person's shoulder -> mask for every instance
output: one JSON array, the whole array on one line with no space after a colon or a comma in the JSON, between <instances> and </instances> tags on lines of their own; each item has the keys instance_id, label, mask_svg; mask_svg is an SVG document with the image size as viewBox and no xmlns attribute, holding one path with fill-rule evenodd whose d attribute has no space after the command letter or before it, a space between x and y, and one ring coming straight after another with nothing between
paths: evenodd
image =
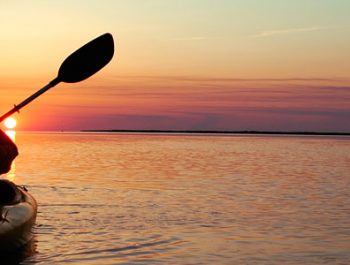
<instances>
[{"instance_id":1,"label":"person's shoulder","mask_svg":"<svg viewBox=\"0 0 350 265\"><path fill-rule=\"evenodd\" d=\"M15 144L14 143L6 133L0 129L0 145L3 144L1 145L6 145L15 146Z\"/></svg>"}]
</instances>

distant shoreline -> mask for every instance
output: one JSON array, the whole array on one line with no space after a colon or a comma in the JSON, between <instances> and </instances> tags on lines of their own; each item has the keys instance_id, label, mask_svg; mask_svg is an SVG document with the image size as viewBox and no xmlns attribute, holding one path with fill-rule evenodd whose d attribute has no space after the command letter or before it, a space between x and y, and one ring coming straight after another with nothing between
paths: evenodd
<instances>
[{"instance_id":1,"label":"distant shoreline","mask_svg":"<svg viewBox=\"0 0 350 265\"><path fill-rule=\"evenodd\" d=\"M179 134L242 134L253 135L251 134L258 135L301 135L320 136L324 135L325 136L350 136L350 132L307 132L309 131L304 132L300 132L288 131L285 132L275 131L227 131L205 130L81 130L81 132L93 132L116 133L159 133L170 134L174 133Z\"/></svg>"}]
</instances>

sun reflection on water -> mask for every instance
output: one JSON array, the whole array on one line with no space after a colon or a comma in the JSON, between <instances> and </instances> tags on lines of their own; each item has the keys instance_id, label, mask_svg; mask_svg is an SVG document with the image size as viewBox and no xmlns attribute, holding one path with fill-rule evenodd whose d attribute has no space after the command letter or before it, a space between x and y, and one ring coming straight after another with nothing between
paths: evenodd
<instances>
[{"instance_id":1,"label":"sun reflection on water","mask_svg":"<svg viewBox=\"0 0 350 265\"><path fill-rule=\"evenodd\" d=\"M14 130L6 130L5 132L8 137L14 142L15 142L16 138L16 131Z\"/></svg>"}]
</instances>

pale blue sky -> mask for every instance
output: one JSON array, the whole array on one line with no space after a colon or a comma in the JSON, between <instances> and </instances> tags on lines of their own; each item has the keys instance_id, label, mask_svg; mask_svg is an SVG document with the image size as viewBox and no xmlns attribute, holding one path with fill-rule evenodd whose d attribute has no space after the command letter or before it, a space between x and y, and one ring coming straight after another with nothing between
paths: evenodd
<instances>
[{"instance_id":1,"label":"pale blue sky","mask_svg":"<svg viewBox=\"0 0 350 265\"><path fill-rule=\"evenodd\" d=\"M2 13L0 17L2 42L4 46L0 54L7 63L13 62L13 57L24 56L25 62L21 62L25 71L34 66L47 68L48 63L57 64L56 60L40 55L47 52L61 57L83 40L107 31L114 34L120 51L119 55L118 70L125 74L194 75L224 77L288 77L292 76L315 77L319 76L348 77L350 65L350 52L348 48L350 43L350 1L332 0L311 0L307 1L289 0L248 0L244 1L232 0L172 0L84 1L7 1L0 3ZM0 71L13 72L18 66L6 67L2 65ZM41 60L33 63L33 57Z\"/></svg>"}]
</instances>

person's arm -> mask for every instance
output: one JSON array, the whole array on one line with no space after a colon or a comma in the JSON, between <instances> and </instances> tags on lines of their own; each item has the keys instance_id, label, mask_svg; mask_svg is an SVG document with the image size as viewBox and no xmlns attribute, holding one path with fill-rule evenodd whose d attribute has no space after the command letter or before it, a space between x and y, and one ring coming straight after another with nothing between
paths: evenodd
<instances>
[{"instance_id":1,"label":"person's arm","mask_svg":"<svg viewBox=\"0 0 350 265\"><path fill-rule=\"evenodd\" d=\"M12 162L18 154L18 150L16 146L8 136L1 130L0 131L0 174L6 173L10 170Z\"/></svg>"}]
</instances>

